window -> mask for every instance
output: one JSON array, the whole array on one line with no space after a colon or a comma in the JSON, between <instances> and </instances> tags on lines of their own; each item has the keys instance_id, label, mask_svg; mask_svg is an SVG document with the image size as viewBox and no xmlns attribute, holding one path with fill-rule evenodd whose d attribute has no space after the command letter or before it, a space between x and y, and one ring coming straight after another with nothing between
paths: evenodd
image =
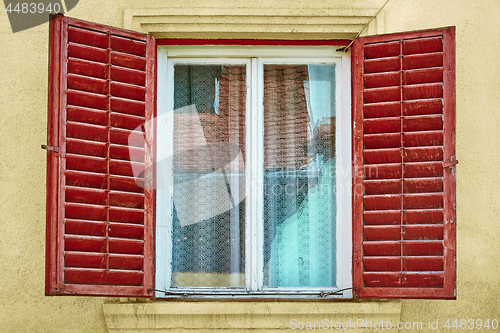
<instances>
[{"instance_id":1,"label":"window","mask_svg":"<svg viewBox=\"0 0 500 333\"><path fill-rule=\"evenodd\" d=\"M146 296L169 294L231 294L270 296L330 293L353 286L358 297L453 298L455 281L454 64L454 28L357 39L352 48L352 59L331 47L272 47L158 46L153 37L60 16L50 21L47 195L47 294ZM352 76L352 112L349 95Z\"/></svg>"},{"instance_id":2,"label":"window","mask_svg":"<svg viewBox=\"0 0 500 333\"><path fill-rule=\"evenodd\" d=\"M156 246L165 250L156 252L156 289L165 290L172 294L239 294L258 293L262 295L291 294L315 294L351 287L350 196L350 149L340 143L350 141L349 72L350 59L344 54L336 52L334 47L272 47L210 46L196 47L160 46L158 52L158 76L163 79L158 86L157 199ZM214 58L209 54L219 54Z\"/></svg>"}]
</instances>

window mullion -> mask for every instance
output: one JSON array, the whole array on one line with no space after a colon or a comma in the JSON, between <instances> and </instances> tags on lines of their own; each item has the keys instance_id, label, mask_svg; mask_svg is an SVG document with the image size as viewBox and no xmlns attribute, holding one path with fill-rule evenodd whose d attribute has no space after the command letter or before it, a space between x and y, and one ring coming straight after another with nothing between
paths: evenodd
<instances>
[{"instance_id":1,"label":"window mullion","mask_svg":"<svg viewBox=\"0 0 500 333\"><path fill-rule=\"evenodd\" d=\"M258 58L252 58L250 63L249 78L247 113L247 129L246 134L247 152L247 198L246 251L247 255L246 274L246 282L248 291L254 291L262 289L263 280L262 273L263 221L263 197L262 193L263 187L263 105L262 89L263 81L262 65Z\"/></svg>"}]
</instances>

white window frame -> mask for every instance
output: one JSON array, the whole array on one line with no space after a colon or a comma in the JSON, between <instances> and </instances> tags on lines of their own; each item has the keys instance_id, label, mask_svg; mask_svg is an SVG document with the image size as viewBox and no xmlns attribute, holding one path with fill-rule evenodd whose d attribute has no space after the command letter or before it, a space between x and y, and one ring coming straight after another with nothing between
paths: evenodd
<instances>
[{"instance_id":1,"label":"white window frame","mask_svg":"<svg viewBox=\"0 0 500 333\"><path fill-rule=\"evenodd\" d=\"M284 297L311 297L338 290L352 287L352 188L351 126L350 55L343 52L336 52L337 46L165 46L158 46L157 55L157 138L156 243L156 297L181 297L185 296L208 297L234 297L251 296L279 298ZM173 122L173 71L175 63L192 64L243 64L247 66L246 130L247 164L253 166L246 169L246 218L245 235L253 235L245 244L246 265L245 270L245 287L237 289L221 288L171 288L171 265L172 233L171 226L173 166L172 162ZM258 235L263 235L263 132L263 64L335 64L336 85L335 89L336 113L336 181L337 186L336 243L336 287L263 287L263 237ZM352 298L352 290L347 290L339 295L329 296L339 298Z\"/></svg>"}]
</instances>

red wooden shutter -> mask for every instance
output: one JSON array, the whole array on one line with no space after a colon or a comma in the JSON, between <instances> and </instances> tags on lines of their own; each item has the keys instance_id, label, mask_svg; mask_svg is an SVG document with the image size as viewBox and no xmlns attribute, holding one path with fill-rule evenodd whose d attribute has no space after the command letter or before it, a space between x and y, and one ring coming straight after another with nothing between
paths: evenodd
<instances>
[{"instance_id":1,"label":"red wooden shutter","mask_svg":"<svg viewBox=\"0 0 500 333\"><path fill-rule=\"evenodd\" d=\"M153 214L154 201L152 185L153 173L152 161L153 127L151 121L154 114L155 39L150 36L61 16L57 16L50 21L49 58L49 89L47 175L47 233L46 294L133 296L151 296L153 284Z\"/></svg>"},{"instance_id":2,"label":"red wooden shutter","mask_svg":"<svg viewBox=\"0 0 500 333\"><path fill-rule=\"evenodd\" d=\"M356 40L352 48L354 176L353 186L353 285L359 289L358 296L364 298L455 298L455 163L455 31L453 27L436 30L367 37Z\"/></svg>"}]
</instances>

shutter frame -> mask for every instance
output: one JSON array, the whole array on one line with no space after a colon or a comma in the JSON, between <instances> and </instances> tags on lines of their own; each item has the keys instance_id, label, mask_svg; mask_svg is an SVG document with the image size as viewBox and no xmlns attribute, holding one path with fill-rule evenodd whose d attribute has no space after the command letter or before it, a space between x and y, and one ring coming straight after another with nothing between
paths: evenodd
<instances>
[{"instance_id":1,"label":"shutter frame","mask_svg":"<svg viewBox=\"0 0 500 333\"><path fill-rule=\"evenodd\" d=\"M444 164L456 161L455 148L455 26L437 29L358 38L353 44L351 50L352 84L353 159L353 284L358 298L423 298L456 299L456 166L444 168ZM405 238L406 225L401 217L401 224L395 224L389 220L397 215L387 216L386 221L377 221L374 226L366 224L364 219L365 207L364 195L366 190L363 184L365 163L363 154L365 146L364 112L365 94L365 80L364 63L366 46L381 43L399 42L401 46L398 56L401 62L399 73L404 72L403 47L405 41L416 41L428 38L429 43L433 36L442 37L443 53L443 70L442 89L443 138L442 149L443 181L443 206L442 239L436 240L443 243L443 261L442 284L438 283L441 273L433 273L403 268L410 265L406 258L419 259L405 253L408 238ZM378 258L365 254L366 230L370 231L369 235L370 240L378 237L380 241L390 240L392 236L384 231L393 231L399 226L400 239L393 242L379 243L387 254L391 245L402 252L398 255L381 254ZM404 99L404 83L402 73L399 88L401 96L399 101L401 113L393 117L401 117L401 170L401 193L395 193L401 196L400 216L404 218L405 206L404 200L409 195L403 190L405 166L408 162L403 154L405 146L403 139L405 133L403 129L404 115L403 111ZM380 265L382 262L389 263L396 258L400 259L400 277L416 279L405 286L401 281L381 282L384 277L389 279L390 273L385 275ZM382 286L371 286L364 277L367 272L365 261L371 265L370 270L379 270L376 282ZM439 224L429 224L427 230L439 231ZM380 262L373 268L374 259L384 259L388 259ZM439 244L433 241L422 245L426 247ZM370 109L372 119L383 119L373 115L375 109ZM433 259L436 263L436 257L427 257L429 264ZM430 285L426 286L425 277L432 281ZM370 83L375 82L371 73ZM384 52L390 53L388 45ZM384 72L383 68L377 72Z\"/></svg>"},{"instance_id":2,"label":"shutter frame","mask_svg":"<svg viewBox=\"0 0 500 333\"><path fill-rule=\"evenodd\" d=\"M156 48L154 37L130 31L71 18L59 14L50 16L49 29L49 69L47 145L58 149L47 149L46 238L46 276L45 295L82 295L136 297L152 297L154 285L154 189L155 100ZM122 58L131 58L133 43L143 45L145 64L143 69L145 80L142 86L130 86L135 93L138 87L144 90L144 100L139 104L144 105L142 133L144 140L142 161L136 164L144 167L144 189L140 192L127 192L117 187L111 188L111 182L120 175L114 171L110 172L110 167L131 173L133 167L129 158L123 157L122 149L131 147L126 143L114 144L111 136L115 127L111 122L113 116L127 116L127 114L113 112L112 104L116 97L110 89L114 82L121 82L113 79L112 57L116 52L112 44L123 37L128 49L120 49ZM70 43L68 37L69 27L80 29L86 33L107 34L107 47L99 51L106 54L105 64L93 63L107 67L107 91L85 98L107 98L107 110L88 109L95 114L87 115L88 121L77 120L78 125L91 126L97 113L104 114L108 124L103 127L108 136L103 143L87 128L79 132L89 136L82 139L73 137L67 141L68 91L68 64ZM106 221L89 219L75 221L86 227L86 232L94 226L99 226L106 236L97 237L93 234L70 234L66 229L65 205L80 205L80 211L88 211L92 206L77 203L92 199L88 191L96 193L106 192L107 198L96 207L108 211ZM98 174L93 168L83 171L67 169L67 143L73 141L73 149L87 145L87 153L70 151L70 155L79 154L79 163L94 160L104 160L108 170ZM80 181L91 172L105 180L106 187L66 184L66 172L80 173ZM96 237L107 244L99 250L85 250L82 241L95 241ZM128 202L116 201L128 198L142 198L139 208L133 210ZM81 190L79 200L66 203L65 195L68 189L74 194ZM107 146L107 152L104 158L91 156L99 145ZM143 246L135 257L124 245L128 243ZM77 76L80 81L73 80L72 85L87 79L85 89L94 89L87 84L94 75ZM142 216L138 224L132 224L128 221L131 211ZM125 214L125 222L121 223L117 217L110 218L111 214L121 214ZM79 242L71 245L65 244L66 240L76 236ZM111 234L111 223L119 229L119 236ZM76 246L77 252L73 252L64 246ZM84 90L72 87L77 93L86 94ZM73 265L66 260L65 253L73 260ZM118 252L109 248L113 246L121 246ZM65 281L73 270L72 281ZM130 96L124 103L133 103ZM135 283L130 282L132 276L136 276ZM132 261L135 268L129 268ZM138 237L137 230L143 235ZM86 45L76 43L81 47ZM93 47L87 47L86 52ZM76 259L77 265L73 266Z\"/></svg>"}]
</instances>

